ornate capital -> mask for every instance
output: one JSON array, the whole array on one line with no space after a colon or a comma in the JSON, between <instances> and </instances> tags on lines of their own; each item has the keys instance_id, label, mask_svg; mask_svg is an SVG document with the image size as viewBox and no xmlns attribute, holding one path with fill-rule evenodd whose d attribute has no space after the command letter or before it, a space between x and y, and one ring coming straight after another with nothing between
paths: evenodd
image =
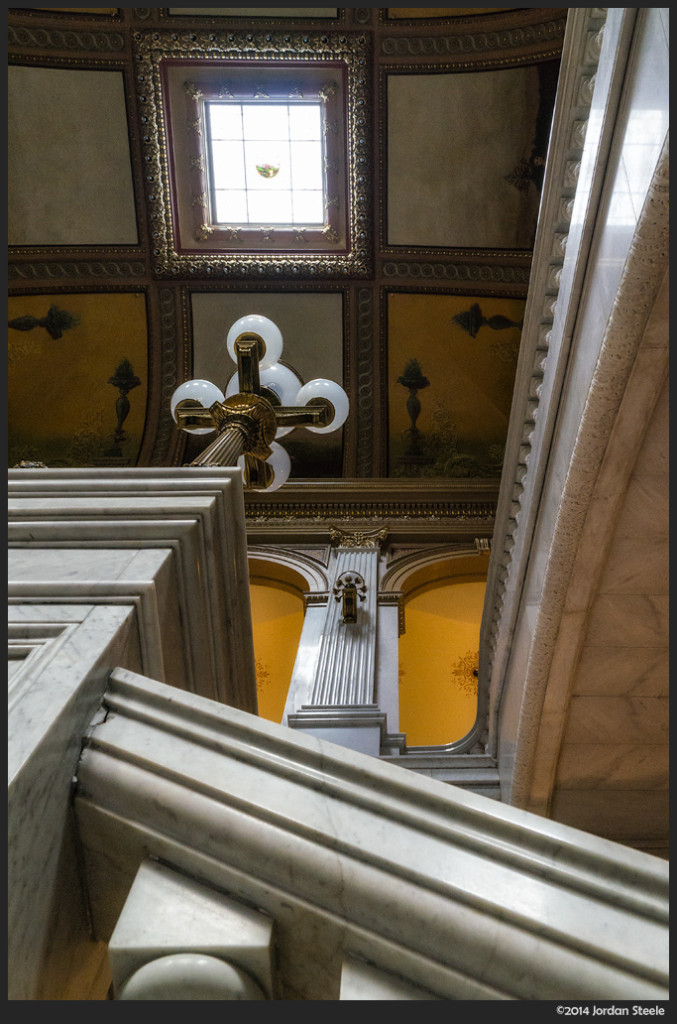
<instances>
[{"instance_id":1,"label":"ornate capital","mask_svg":"<svg viewBox=\"0 0 677 1024\"><path fill-rule=\"evenodd\" d=\"M350 547L354 548L363 547L378 547L380 543L384 542L388 535L388 528L384 527L380 529L368 531L346 531L330 526L329 530L331 543L338 547Z\"/></svg>"}]
</instances>

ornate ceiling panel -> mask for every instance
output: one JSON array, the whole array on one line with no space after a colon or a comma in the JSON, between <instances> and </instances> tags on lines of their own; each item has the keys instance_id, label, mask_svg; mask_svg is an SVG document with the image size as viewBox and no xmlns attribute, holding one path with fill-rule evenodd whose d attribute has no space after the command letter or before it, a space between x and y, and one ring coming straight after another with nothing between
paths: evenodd
<instances>
[{"instance_id":1,"label":"ornate ceiling panel","mask_svg":"<svg viewBox=\"0 0 677 1024\"><path fill-rule=\"evenodd\" d=\"M346 8L277 8L272 18L246 17L249 8L9 9L10 121L17 139L10 156L10 290L13 319L46 317L51 305L69 311L78 296L143 297L148 342L145 363L126 355L147 391L145 422L134 454L123 450L121 464L168 465L188 461L196 446L176 431L167 406L175 386L194 375L223 384L224 362L215 356L232 321L243 312L265 311L283 327L286 356L302 375L332 376L345 385L352 412L337 444L309 447L306 465L298 442L292 479L313 491L320 505L333 485L345 516L382 514L386 508L410 525L432 515L456 525L468 514L468 530L489 536L500 466L475 457L466 444L468 421L450 383L467 393L468 373L493 404L510 362L502 358L518 344L521 305L526 298L542 159L567 9L430 9ZM167 227L176 204L165 129L168 112L158 70L161 56L235 63L244 58L307 68L324 55L347 66L341 135L347 159L350 243L343 253L266 261L235 251L179 256ZM266 504L279 522L279 501L309 501L289 482L278 496L253 493L247 505L256 516ZM432 413L456 432L450 459L430 462L435 442ZM10 356L29 339L46 353L54 341L39 325L29 334L9 327ZM111 421L86 464L107 464L117 424ZM397 447L423 454L406 467L406 503L381 484L405 485ZM429 384L414 393L397 381L415 359ZM81 346L95 346L96 323L87 300L79 327ZM102 369L100 385L115 405L116 393L108 383L118 364ZM341 504L353 480L362 488L357 506ZM39 459L43 442L37 436L24 442ZM118 323L114 361L125 339L123 321ZM59 354L70 364L68 333ZM133 410L138 406L139 388L128 393ZM463 512L454 496L463 487ZM487 441L497 455L501 439Z\"/></svg>"}]
</instances>

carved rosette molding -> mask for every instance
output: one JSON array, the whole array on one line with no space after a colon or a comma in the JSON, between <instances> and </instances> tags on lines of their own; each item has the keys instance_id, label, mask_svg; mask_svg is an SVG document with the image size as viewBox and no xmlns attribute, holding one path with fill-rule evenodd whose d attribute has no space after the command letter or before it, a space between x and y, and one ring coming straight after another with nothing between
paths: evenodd
<instances>
[{"instance_id":1,"label":"carved rosette molding","mask_svg":"<svg viewBox=\"0 0 677 1024\"><path fill-rule=\"evenodd\" d=\"M177 354L179 341L175 291L171 288L164 287L159 289L161 354L161 395L158 427L149 465L161 467L167 465L173 439L176 434L176 426L169 410L171 397L179 382L179 369L177 365Z\"/></svg>"},{"instance_id":2,"label":"carved rosette molding","mask_svg":"<svg viewBox=\"0 0 677 1024\"><path fill-rule=\"evenodd\" d=\"M352 8L354 22L359 25L364 25L369 23L371 19L371 13L374 8Z\"/></svg>"},{"instance_id":3,"label":"carved rosette molding","mask_svg":"<svg viewBox=\"0 0 677 1024\"><path fill-rule=\"evenodd\" d=\"M367 478L373 476L374 420L373 384L374 376L374 327L373 296L371 288L359 289L357 296L357 328L356 332L357 348L357 456L356 475L361 478Z\"/></svg>"},{"instance_id":4,"label":"carved rosette molding","mask_svg":"<svg viewBox=\"0 0 677 1024\"><path fill-rule=\"evenodd\" d=\"M482 520L492 524L496 507L494 503L457 503L441 506L432 506L422 501L418 503L382 503L365 501L359 503L320 502L309 505L303 505L289 502L272 504L253 501L246 503L245 511L248 522L261 522L286 520L292 523L302 519L323 523L340 519L348 521L360 518L370 519L376 516L393 519L422 520L428 523L438 521L471 521Z\"/></svg>"},{"instance_id":5,"label":"carved rosette molding","mask_svg":"<svg viewBox=\"0 0 677 1024\"><path fill-rule=\"evenodd\" d=\"M9 25L8 30L8 47L29 47L39 49L49 49L75 51L120 52L125 48L125 37L119 32L87 32L70 30L64 31L40 28L20 27Z\"/></svg>"},{"instance_id":6,"label":"carved rosette molding","mask_svg":"<svg viewBox=\"0 0 677 1024\"><path fill-rule=\"evenodd\" d=\"M145 277L146 267L144 261L114 260L108 259L104 261L48 262L16 261L9 264L8 275L10 281L21 281L47 279L54 280L65 279L114 278Z\"/></svg>"},{"instance_id":7,"label":"carved rosette molding","mask_svg":"<svg viewBox=\"0 0 677 1024\"><path fill-rule=\"evenodd\" d=\"M512 466L512 487L509 482L508 448L503 473L502 488L511 488L510 508L505 529L501 536L494 536L492 548L495 561L488 583L480 656L480 687L491 679L506 592L511 575L516 533L522 509L522 501L532 448L532 444L560 285L561 272L567 247L569 225L575 196L589 110L593 94L595 73L603 36L604 16L596 10L576 15L586 19L580 29L580 48L578 65L570 70L566 91L560 83L559 96L567 96L561 108L554 111L562 127L558 135L567 140L566 148L553 157L552 150L546 170L547 202L544 194L532 266L533 270L524 324L520 370L524 374L522 427Z\"/></svg>"},{"instance_id":8,"label":"carved rosette molding","mask_svg":"<svg viewBox=\"0 0 677 1024\"><path fill-rule=\"evenodd\" d=\"M444 36L388 36L381 41L381 52L387 57L470 57L479 55L499 57L503 52L528 49L533 58L532 48L543 47L545 51L541 56L556 55L560 49L553 44L560 44L565 32L566 18L561 17L539 24L522 28L517 27L489 32L476 32Z\"/></svg>"},{"instance_id":9,"label":"carved rosette molding","mask_svg":"<svg viewBox=\"0 0 677 1024\"><path fill-rule=\"evenodd\" d=\"M411 260L389 260L382 265L383 276L388 278L409 279L447 280L476 283L529 285L530 267L491 266L486 265L415 261Z\"/></svg>"}]
</instances>

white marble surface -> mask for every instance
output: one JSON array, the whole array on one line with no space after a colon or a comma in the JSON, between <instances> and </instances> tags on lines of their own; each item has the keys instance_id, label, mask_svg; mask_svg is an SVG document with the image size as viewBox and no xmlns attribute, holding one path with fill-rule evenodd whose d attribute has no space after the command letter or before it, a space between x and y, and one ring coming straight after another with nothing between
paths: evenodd
<instances>
[{"instance_id":1,"label":"white marble surface","mask_svg":"<svg viewBox=\"0 0 677 1024\"><path fill-rule=\"evenodd\" d=\"M360 961L348 958L344 961L341 977L340 999L353 1001L396 1000L413 1000L422 1001L436 999L424 990L412 985L392 974Z\"/></svg>"},{"instance_id":2,"label":"white marble surface","mask_svg":"<svg viewBox=\"0 0 677 1024\"><path fill-rule=\"evenodd\" d=\"M221 893L154 861L145 861L139 868L108 946L116 998L132 976L151 961L175 954L203 954L243 969L263 989L260 998L273 998L273 924L270 918L244 905L228 899ZM184 994L173 998L189 998Z\"/></svg>"},{"instance_id":3,"label":"white marble surface","mask_svg":"<svg viewBox=\"0 0 677 1024\"><path fill-rule=\"evenodd\" d=\"M161 642L148 643L148 658L155 657L155 673L184 688L255 710L256 700L242 480L238 469L190 469L68 470L14 470L9 473L9 541L17 567L36 557L30 551L46 551L45 567L54 566L73 596L120 599L138 571L141 610L149 616L149 631L154 617L162 635ZM48 584L36 579L37 568L26 565L27 578L13 589L24 599L32 593L47 594ZM90 561L92 574L99 563L102 579L87 574ZM163 549L172 555L163 562L158 552ZM128 551L139 552L134 563ZM58 599L58 586L49 596Z\"/></svg>"},{"instance_id":4,"label":"white marble surface","mask_svg":"<svg viewBox=\"0 0 677 1024\"><path fill-rule=\"evenodd\" d=\"M142 1000L212 1001L261 1000L265 999L262 989L244 971L218 958L198 953L175 953L147 962L136 971L119 990L116 999L137 1001Z\"/></svg>"},{"instance_id":5,"label":"white marble surface","mask_svg":"<svg viewBox=\"0 0 677 1024\"><path fill-rule=\"evenodd\" d=\"M100 947L89 940L73 850L72 821L68 815L71 786L84 732L101 700L109 672L116 664L147 672L153 664L158 675L177 688L192 688L254 709L256 703L241 475L239 471L147 470L18 470L9 472L9 619L15 635L52 636L15 674L10 695L9 735L10 915L11 999L81 998L84 991L99 993L91 998L105 998L107 972Z\"/></svg>"},{"instance_id":6,"label":"white marble surface","mask_svg":"<svg viewBox=\"0 0 677 1024\"><path fill-rule=\"evenodd\" d=\"M665 704L639 704L625 698L661 693L653 668L665 679L665 639L667 630L665 500L657 480L644 484L633 478L633 467L656 462L653 453L666 445L658 430L643 449L641 444L666 376L667 292L665 288L667 203L662 152L668 125L668 53L659 9L640 9L631 32L633 11L609 9L554 322L551 345L571 343L559 396L549 356L529 461L534 500L519 516L526 533L516 536L528 557L524 579L512 579L504 611L522 600L514 627L506 616L506 633L499 641L504 685L501 709L500 762L503 798L556 817L573 809L572 824L628 841L632 827L633 787L628 788L628 820L619 831L619 813L601 814L604 792L558 793L557 758L561 743L650 742L663 742ZM602 706L579 703L577 697L598 692L610 701ZM552 444L537 447L552 422ZM634 816L639 838L649 816ZM557 416L545 401L558 395ZM609 155L594 148L606 136ZM660 799L654 789L649 799L655 806ZM529 515L535 527L527 539ZM643 738L634 734L639 722ZM642 786L640 775L631 785Z\"/></svg>"},{"instance_id":7,"label":"white marble surface","mask_svg":"<svg viewBox=\"0 0 677 1024\"><path fill-rule=\"evenodd\" d=\"M141 860L148 854L265 912L275 919L281 999L337 999L344 952L375 964L439 998L604 999L665 998L667 866L654 859L524 812L404 771L370 758L119 670L114 673L106 698L107 718L94 727L80 766L76 809L85 855L94 926L100 939L110 936Z\"/></svg>"},{"instance_id":8,"label":"white marble surface","mask_svg":"<svg viewBox=\"0 0 677 1024\"><path fill-rule=\"evenodd\" d=\"M116 664L141 665L137 622L133 606L36 605L9 606L13 621L53 624L55 618L70 619L67 636L46 661L37 665L11 707L8 720L8 793L9 991L11 999L63 999L73 992L95 986L103 955L98 945L89 937L80 884L76 874L72 818L68 817L72 785L85 731L99 707L111 667ZM103 990L95 998L104 998L107 985L103 972ZM81 986L72 985L79 969Z\"/></svg>"}]
</instances>

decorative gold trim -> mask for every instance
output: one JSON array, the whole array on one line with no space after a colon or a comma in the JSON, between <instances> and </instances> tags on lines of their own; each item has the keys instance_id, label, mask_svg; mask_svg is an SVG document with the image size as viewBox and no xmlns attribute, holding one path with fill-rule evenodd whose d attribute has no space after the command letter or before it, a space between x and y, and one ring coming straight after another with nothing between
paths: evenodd
<instances>
[{"instance_id":1,"label":"decorative gold trim","mask_svg":"<svg viewBox=\"0 0 677 1024\"><path fill-rule=\"evenodd\" d=\"M388 538L388 528L384 527L380 529L368 531L345 531L335 527L330 526L329 529L331 543L339 547L358 548L377 547Z\"/></svg>"},{"instance_id":2,"label":"decorative gold trim","mask_svg":"<svg viewBox=\"0 0 677 1024\"><path fill-rule=\"evenodd\" d=\"M372 274L369 203L371 158L369 133L370 81L368 72L369 40L362 34L306 32L182 31L164 29L135 31L132 36L135 74L142 125L146 189L153 239L151 258L155 275L160 278L229 278L243 281L250 277L352 277L364 277ZM318 250L298 249L297 240L290 231L288 251L262 250L228 250L238 236L229 231L226 245L216 249L213 235L208 249L196 252L181 246L173 203L166 103L167 81L164 73L179 60L206 67L220 61L226 69L261 64L269 74L273 67L295 62L311 69L332 65L345 80L344 110L347 149L345 171L348 201L345 241L331 225L320 234ZM202 90L199 76L193 70L190 81ZM195 238L199 223L185 233L186 239ZM321 87L330 96L335 83L325 82ZM199 125L193 117L188 130L199 131Z\"/></svg>"}]
</instances>

